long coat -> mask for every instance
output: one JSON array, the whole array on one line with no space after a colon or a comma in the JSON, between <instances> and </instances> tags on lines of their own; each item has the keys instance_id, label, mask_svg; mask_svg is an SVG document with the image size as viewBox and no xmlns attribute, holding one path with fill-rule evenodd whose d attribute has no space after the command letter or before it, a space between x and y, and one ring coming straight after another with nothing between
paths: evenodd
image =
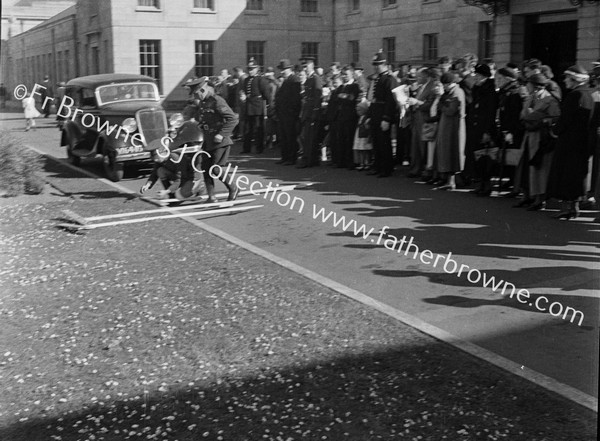
<instances>
[{"instance_id":1,"label":"long coat","mask_svg":"<svg viewBox=\"0 0 600 441\"><path fill-rule=\"evenodd\" d=\"M438 111L440 115L436 142L435 161L437 171L441 173L455 173L461 170L461 156L459 140L459 135L461 128L461 124L464 125L464 115L466 104L464 91L456 84L453 89L443 94L438 105Z\"/></svg>"},{"instance_id":2,"label":"long coat","mask_svg":"<svg viewBox=\"0 0 600 441\"><path fill-rule=\"evenodd\" d=\"M588 172L588 161L590 154L590 137L591 119L594 103L590 89L585 86L578 86L567 93L562 103L560 117L554 132L558 135L558 143L552 165L548 187L548 196L567 201L573 201L585 194L584 182Z\"/></svg>"},{"instance_id":3,"label":"long coat","mask_svg":"<svg viewBox=\"0 0 600 441\"><path fill-rule=\"evenodd\" d=\"M538 97L530 98L526 100L521 113L521 119L526 130L522 142L524 153L520 162L518 172L519 176L524 176L525 167L528 167L529 185L529 196L545 194L551 165L552 164L553 152L549 152L543 153L543 143L551 141L549 135L549 125L557 119L560 114L560 109L558 99L545 90L542 97ZM537 160L535 165L530 165L530 161L534 159L539 153L541 159Z\"/></svg>"},{"instance_id":4,"label":"long coat","mask_svg":"<svg viewBox=\"0 0 600 441\"><path fill-rule=\"evenodd\" d=\"M290 75L287 79L286 78L277 90L275 96L275 113L280 117L299 117L302 103L301 100L301 85L296 75Z\"/></svg>"}]
</instances>

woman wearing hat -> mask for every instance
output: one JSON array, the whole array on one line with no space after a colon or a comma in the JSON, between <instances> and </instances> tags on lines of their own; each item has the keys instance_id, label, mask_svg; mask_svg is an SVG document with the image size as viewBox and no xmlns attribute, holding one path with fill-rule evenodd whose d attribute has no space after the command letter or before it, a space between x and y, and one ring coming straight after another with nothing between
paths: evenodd
<instances>
[{"instance_id":1,"label":"woman wearing hat","mask_svg":"<svg viewBox=\"0 0 600 441\"><path fill-rule=\"evenodd\" d=\"M457 74L450 72L446 72L441 77L441 82L444 92L440 99L439 106L440 119L438 127L435 149L435 164L436 170L442 178L441 185L433 189L437 190L453 190L456 188L455 179L455 175L462 170L464 156L460 150L460 133L465 130L466 101L464 92L457 83Z\"/></svg>"},{"instance_id":2,"label":"woman wearing hat","mask_svg":"<svg viewBox=\"0 0 600 441\"><path fill-rule=\"evenodd\" d=\"M562 102L561 111L561 116L554 131L558 136L557 148L552 166L548 188L548 196L570 203L568 207L556 216L561 219L570 219L579 216L579 201L585 194L585 181L588 171L588 162L590 155L590 137L591 119L594 103L591 91L587 85L589 78L587 71L580 66L571 66L565 73L565 84L569 91Z\"/></svg>"},{"instance_id":3,"label":"woman wearing hat","mask_svg":"<svg viewBox=\"0 0 600 441\"><path fill-rule=\"evenodd\" d=\"M525 97L521 95L521 86L519 82L519 75L514 69L507 66L502 68L497 71L495 76L496 84L499 89L498 93L499 99L498 111L499 127L504 145L512 152L520 152L524 131L520 118L521 113ZM516 197L519 193L512 191L506 197ZM511 163L511 167L512 175L516 175L515 170L515 163ZM520 187L520 183L516 178L512 181L516 187ZM504 159L508 163L506 155ZM505 150L507 156L509 152Z\"/></svg>"},{"instance_id":4,"label":"woman wearing hat","mask_svg":"<svg viewBox=\"0 0 600 441\"><path fill-rule=\"evenodd\" d=\"M560 114L559 102L546 88L548 80L543 74L534 74L528 78L527 87L529 95L524 104L521 114L521 120L525 128L525 132L522 144L523 153L519 168L519 174L521 178L521 185L524 195L523 199L514 207L523 207L528 206L530 211L539 210L545 207L545 195L553 153L552 149L553 139L550 134L550 127L557 119Z\"/></svg>"}]
</instances>

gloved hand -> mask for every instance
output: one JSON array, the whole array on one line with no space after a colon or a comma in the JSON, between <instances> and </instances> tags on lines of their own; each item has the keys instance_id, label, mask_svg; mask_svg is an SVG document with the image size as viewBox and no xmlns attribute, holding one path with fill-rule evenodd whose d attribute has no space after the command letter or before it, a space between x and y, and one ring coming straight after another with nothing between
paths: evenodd
<instances>
[{"instance_id":1,"label":"gloved hand","mask_svg":"<svg viewBox=\"0 0 600 441\"><path fill-rule=\"evenodd\" d=\"M148 182L142 186L139 191L140 194L143 194L151 188L151 184L152 183Z\"/></svg>"},{"instance_id":2,"label":"gloved hand","mask_svg":"<svg viewBox=\"0 0 600 441\"><path fill-rule=\"evenodd\" d=\"M214 137L214 142L217 143L221 143L223 140L223 136L219 134L216 134Z\"/></svg>"},{"instance_id":3,"label":"gloved hand","mask_svg":"<svg viewBox=\"0 0 600 441\"><path fill-rule=\"evenodd\" d=\"M381 130L385 132L389 130L390 128L390 123L386 121L382 121L381 124Z\"/></svg>"}]
</instances>

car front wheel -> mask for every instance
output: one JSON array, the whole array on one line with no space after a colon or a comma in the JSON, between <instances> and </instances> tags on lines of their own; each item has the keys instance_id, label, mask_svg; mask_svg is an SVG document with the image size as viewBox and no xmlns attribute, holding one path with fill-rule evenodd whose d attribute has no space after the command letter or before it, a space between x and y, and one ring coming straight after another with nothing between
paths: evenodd
<instances>
[{"instance_id":1,"label":"car front wheel","mask_svg":"<svg viewBox=\"0 0 600 441\"><path fill-rule=\"evenodd\" d=\"M124 168L123 163L116 162L114 158L110 155L106 154L103 157L103 162L104 170L106 175L111 181L116 182L120 181L123 177L124 173Z\"/></svg>"},{"instance_id":2,"label":"car front wheel","mask_svg":"<svg viewBox=\"0 0 600 441\"><path fill-rule=\"evenodd\" d=\"M70 137L67 137L66 150L67 155L69 163L70 163L75 166L79 166L81 162L81 158L80 157L73 154L73 150L74 148L73 143Z\"/></svg>"}]
</instances>

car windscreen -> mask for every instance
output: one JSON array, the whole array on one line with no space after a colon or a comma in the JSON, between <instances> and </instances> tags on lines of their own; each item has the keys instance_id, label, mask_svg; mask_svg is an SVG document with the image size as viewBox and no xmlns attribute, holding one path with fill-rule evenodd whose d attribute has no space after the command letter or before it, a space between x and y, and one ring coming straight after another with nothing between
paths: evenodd
<instances>
[{"instance_id":1,"label":"car windscreen","mask_svg":"<svg viewBox=\"0 0 600 441\"><path fill-rule=\"evenodd\" d=\"M159 101L160 97L156 85L152 83L128 83L112 84L98 87L96 92L98 99L98 104L101 105L109 103L142 100L148 100Z\"/></svg>"}]
</instances>

